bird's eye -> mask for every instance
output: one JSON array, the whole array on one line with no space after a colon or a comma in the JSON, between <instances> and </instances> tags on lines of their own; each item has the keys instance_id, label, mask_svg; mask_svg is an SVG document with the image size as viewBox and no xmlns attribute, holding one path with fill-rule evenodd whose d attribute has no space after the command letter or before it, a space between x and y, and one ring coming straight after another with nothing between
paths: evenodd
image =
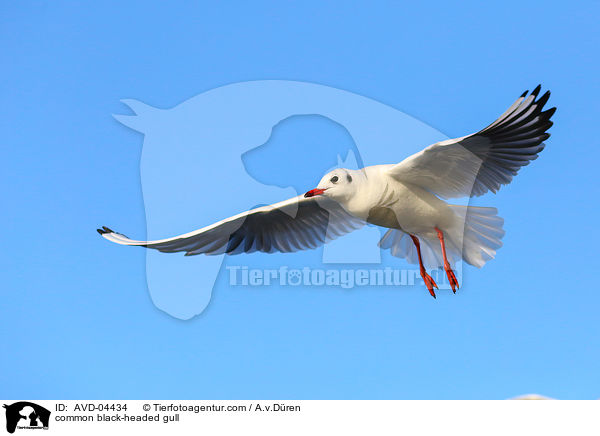
<instances>
[{"instance_id":1,"label":"bird's eye","mask_svg":"<svg viewBox=\"0 0 600 436\"><path fill-rule=\"evenodd\" d=\"M329 180L333 183L337 183L339 179L338 176L334 176Z\"/></svg>"}]
</instances>

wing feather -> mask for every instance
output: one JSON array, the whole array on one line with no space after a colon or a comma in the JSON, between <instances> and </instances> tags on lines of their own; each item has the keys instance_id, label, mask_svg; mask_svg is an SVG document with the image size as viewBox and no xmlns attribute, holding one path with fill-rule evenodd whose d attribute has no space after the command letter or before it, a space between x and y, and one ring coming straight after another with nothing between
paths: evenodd
<instances>
[{"instance_id":1,"label":"wing feather","mask_svg":"<svg viewBox=\"0 0 600 436\"><path fill-rule=\"evenodd\" d=\"M141 246L169 253L176 252L185 252L187 256L201 254L235 254L256 252L294 252L300 250L313 249L335 238L361 227L365 223L346 212L340 204L333 200L323 196L308 197L300 196L268 206L260 207L234 216L198 230L171 238L153 241L139 241L131 239L106 227L97 230L103 237L113 242L123 245Z\"/></svg>"},{"instance_id":2,"label":"wing feather","mask_svg":"<svg viewBox=\"0 0 600 436\"><path fill-rule=\"evenodd\" d=\"M501 186L510 183L521 168L536 159L545 146L543 142L549 138L550 134L546 132L553 124L550 119L557 108L542 111L550 96L549 90L538 98L542 86L538 86L529 96L526 91L495 121L477 133L456 139L438 142L413 155L396 165L392 165L388 171L391 176L401 181L418 185L444 198L468 196L479 196L489 191L496 193Z\"/></svg>"}]
</instances>

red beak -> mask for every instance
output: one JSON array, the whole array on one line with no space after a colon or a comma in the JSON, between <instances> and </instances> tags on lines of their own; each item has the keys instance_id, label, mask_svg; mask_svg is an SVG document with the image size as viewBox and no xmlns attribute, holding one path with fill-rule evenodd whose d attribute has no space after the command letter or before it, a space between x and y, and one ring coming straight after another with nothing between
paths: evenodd
<instances>
[{"instance_id":1,"label":"red beak","mask_svg":"<svg viewBox=\"0 0 600 436\"><path fill-rule=\"evenodd\" d=\"M313 189L305 193L304 197L306 198L315 196L323 194L327 188L326 189L322 189L316 188L317 189Z\"/></svg>"}]
</instances>

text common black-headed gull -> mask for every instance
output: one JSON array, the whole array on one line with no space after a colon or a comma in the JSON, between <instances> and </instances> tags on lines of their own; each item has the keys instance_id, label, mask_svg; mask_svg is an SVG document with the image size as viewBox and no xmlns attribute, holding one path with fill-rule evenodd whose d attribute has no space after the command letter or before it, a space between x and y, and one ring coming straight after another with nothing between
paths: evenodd
<instances>
[{"instance_id":1,"label":"text common black-headed gull","mask_svg":"<svg viewBox=\"0 0 600 436\"><path fill-rule=\"evenodd\" d=\"M422 278L432 297L437 285L424 267L444 268L453 291L459 286L451 266L461 259L479 268L494 257L503 236L503 219L498 216L496 208L451 205L445 202L447 198L480 196L489 191L495 193L501 186L509 183L522 166L528 165L545 148L543 143L550 135L546 132L552 125L550 119L556 109L542 110L550 97L549 91L538 98L541 87L537 86L531 94L525 92L496 121L475 134L436 143L396 164L370 166L357 170L337 169L325 175L316 187L305 194L285 201L247 211L192 232L166 239L151 241L135 241L106 227L97 230L104 238L122 245L142 246L169 253L184 251L186 255L207 254L234 254L256 252L290 252L314 248L368 223L389 229L379 243L380 247L391 250L392 255L404 258L410 263L419 264Z\"/></svg>"}]
</instances>

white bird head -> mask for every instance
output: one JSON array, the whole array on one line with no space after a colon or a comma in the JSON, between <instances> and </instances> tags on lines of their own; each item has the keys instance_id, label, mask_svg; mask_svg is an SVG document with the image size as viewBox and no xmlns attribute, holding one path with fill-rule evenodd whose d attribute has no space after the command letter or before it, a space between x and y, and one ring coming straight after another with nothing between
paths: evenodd
<instances>
[{"instance_id":1,"label":"white bird head","mask_svg":"<svg viewBox=\"0 0 600 436\"><path fill-rule=\"evenodd\" d=\"M355 180L351 170L340 168L327 173L321 180L316 188L309 191L303 197L311 197L319 195L324 195L338 201L342 201L350 198L355 191Z\"/></svg>"}]
</instances>

